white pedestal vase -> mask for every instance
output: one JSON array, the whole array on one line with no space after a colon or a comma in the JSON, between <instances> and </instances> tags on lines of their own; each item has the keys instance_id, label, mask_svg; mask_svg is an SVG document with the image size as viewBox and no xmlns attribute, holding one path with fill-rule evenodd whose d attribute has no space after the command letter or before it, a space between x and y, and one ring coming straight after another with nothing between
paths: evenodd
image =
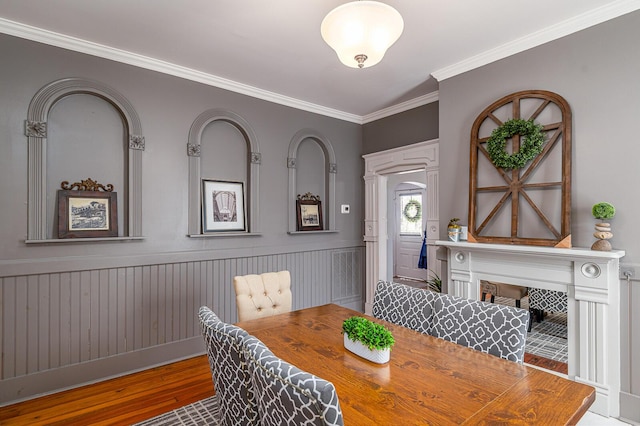
<instances>
[{"instance_id":1,"label":"white pedestal vase","mask_svg":"<svg viewBox=\"0 0 640 426\"><path fill-rule=\"evenodd\" d=\"M378 364L383 364L388 362L390 358L390 348L383 349L381 350L377 349L371 350L359 341L354 341L349 338L346 333L344 336L344 347L351 352L361 357Z\"/></svg>"}]
</instances>

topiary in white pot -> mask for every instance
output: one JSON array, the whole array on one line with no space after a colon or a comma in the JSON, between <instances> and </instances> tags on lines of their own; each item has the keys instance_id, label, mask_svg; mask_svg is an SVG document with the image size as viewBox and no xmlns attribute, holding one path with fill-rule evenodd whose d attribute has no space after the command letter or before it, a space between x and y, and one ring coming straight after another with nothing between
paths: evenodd
<instances>
[{"instance_id":1,"label":"topiary in white pot","mask_svg":"<svg viewBox=\"0 0 640 426\"><path fill-rule=\"evenodd\" d=\"M363 317L354 316L347 319L343 322L342 331L344 335L344 345L346 349L357 355L376 363L382 364L389 361L391 347L395 342L392 334L387 328L382 325L369 320Z\"/></svg>"}]
</instances>

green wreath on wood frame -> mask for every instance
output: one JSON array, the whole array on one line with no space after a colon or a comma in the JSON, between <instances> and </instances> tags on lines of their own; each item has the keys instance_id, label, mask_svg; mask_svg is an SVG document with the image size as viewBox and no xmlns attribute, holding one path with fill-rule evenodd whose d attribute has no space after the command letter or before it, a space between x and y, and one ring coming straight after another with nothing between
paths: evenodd
<instances>
[{"instance_id":1,"label":"green wreath on wood frame","mask_svg":"<svg viewBox=\"0 0 640 426\"><path fill-rule=\"evenodd\" d=\"M403 214L407 221L414 223L421 219L421 203L415 200L410 200L405 206L403 210Z\"/></svg>"},{"instance_id":2,"label":"green wreath on wood frame","mask_svg":"<svg viewBox=\"0 0 640 426\"><path fill-rule=\"evenodd\" d=\"M535 124L533 120L512 119L507 121L493 131L487 142L487 150L491 160L494 165L503 169L519 169L540 154L545 138L542 125ZM506 145L506 140L517 134L520 134L523 138L519 151L510 155L505 149Z\"/></svg>"}]
</instances>

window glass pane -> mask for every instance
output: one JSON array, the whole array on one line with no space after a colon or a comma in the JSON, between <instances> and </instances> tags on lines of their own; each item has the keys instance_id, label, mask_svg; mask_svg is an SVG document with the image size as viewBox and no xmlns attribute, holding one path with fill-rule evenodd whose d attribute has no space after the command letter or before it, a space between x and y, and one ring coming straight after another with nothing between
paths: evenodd
<instances>
[{"instance_id":1,"label":"window glass pane","mask_svg":"<svg viewBox=\"0 0 640 426\"><path fill-rule=\"evenodd\" d=\"M414 194L408 194L400 195L400 234L413 234L422 235L422 196L419 192Z\"/></svg>"}]
</instances>

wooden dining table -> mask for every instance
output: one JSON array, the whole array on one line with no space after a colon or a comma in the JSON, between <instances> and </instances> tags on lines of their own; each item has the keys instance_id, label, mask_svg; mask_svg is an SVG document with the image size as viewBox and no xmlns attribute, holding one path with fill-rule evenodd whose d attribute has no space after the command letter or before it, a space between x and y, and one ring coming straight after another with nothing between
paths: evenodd
<instances>
[{"instance_id":1,"label":"wooden dining table","mask_svg":"<svg viewBox=\"0 0 640 426\"><path fill-rule=\"evenodd\" d=\"M264 342L277 356L306 371L332 382L336 388L346 426L368 425L537 424L553 425L576 424L595 400L594 388L542 370L502 359L371 317L373 321L383 324L392 331L395 341L389 363L377 365L346 350L343 345L342 322L352 316L365 314L333 304L329 304L263 318L236 323L241 327Z\"/></svg>"}]
</instances>

